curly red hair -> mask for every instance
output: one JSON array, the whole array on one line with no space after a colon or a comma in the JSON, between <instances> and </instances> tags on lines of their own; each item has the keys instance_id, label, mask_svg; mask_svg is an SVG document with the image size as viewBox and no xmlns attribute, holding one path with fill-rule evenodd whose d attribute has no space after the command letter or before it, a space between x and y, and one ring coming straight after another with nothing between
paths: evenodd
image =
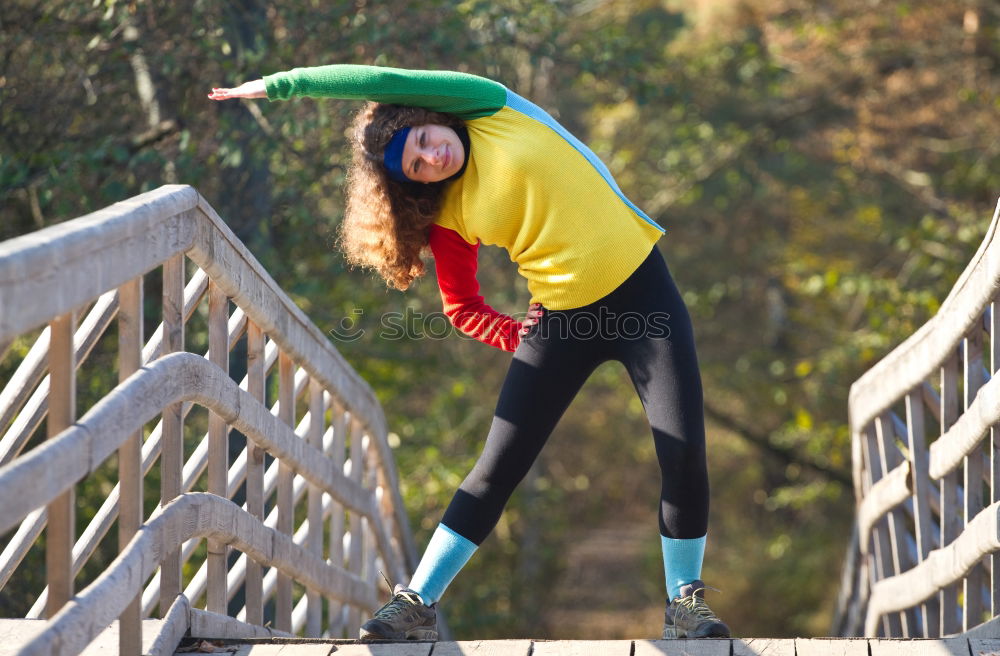
<instances>
[{"instance_id":1,"label":"curly red hair","mask_svg":"<svg viewBox=\"0 0 1000 656\"><path fill-rule=\"evenodd\" d=\"M350 265L374 268L390 287L404 290L426 271L420 255L427 244L429 228L439 213L445 182L427 184L402 182L389 178L382 162L383 153L392 135L402 127L436 124L458 129L465 123L456 116L414 107L369 102L356 114L352 126L351 141L353 156L347 180L347 200L344 220L341 226L338 242Z\"/></svg>"}]
</instances>

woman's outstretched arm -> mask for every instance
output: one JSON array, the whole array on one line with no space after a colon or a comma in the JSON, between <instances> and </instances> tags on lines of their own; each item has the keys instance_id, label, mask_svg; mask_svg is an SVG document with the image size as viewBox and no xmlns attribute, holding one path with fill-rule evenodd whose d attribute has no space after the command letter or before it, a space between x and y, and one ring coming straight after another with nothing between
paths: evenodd
<instances>
[{"instance_id":1,"label":"woman's outstretched arm","mask_svg":"<svg viewBox=\"0 0 1000 656\"><path fill-rule=\"evenodd\" d=\"M241 98L267 98L265 83L263 79L259 79L246 82L234 88L213 88L208 98L219 101L221 100Z\"/></svg>"},{"instance_id":2,"label":"woman's outstretched arm","mask_svg":"<svg viewBox=\"0 0 1000 656\"><path fill-rule=\"evenodd\" d=\"M270 100L286 100L299 97L334 98L349 100L365 100L417 107L454 114L465 120L493 115L506 104L507 89L497 82L471 74L451 71L412 70L386 67L344 64L329 65L294 69L264 77L265 89Z\"/></svg>"},{"instance_id":3,"label":"woman's outstretched arm","mask_svg":"<svg viewBox=\"0 0 1000 656\"><path fill-rule=\"evenodd\" d=\"M215 100L238 98L267 98L271 100L286 100L297 97L330 98L365 100L421 107L435 111L452 113L465 120L493 115L506 104L507 90L503 85L485 78L461 72L412 70L375 66L336 64L316 67L297 68L245 83L235 88L213 88L209 98Z\"/></svg>"}]
</instances>

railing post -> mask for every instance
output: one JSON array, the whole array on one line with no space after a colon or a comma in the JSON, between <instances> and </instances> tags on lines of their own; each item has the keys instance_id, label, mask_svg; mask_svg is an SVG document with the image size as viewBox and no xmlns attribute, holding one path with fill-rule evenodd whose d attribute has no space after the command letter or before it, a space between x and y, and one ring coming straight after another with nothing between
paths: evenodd
<instances>
[{"instance_id":1,"label":"railing post","mask_svg":"<svg viewBox=\"0 0 1000 656\"><path fill-rule=\"evenodd\" d=\"M250 395L261 403L265 404L265 367L264 334L254 321L249 321L247 328L247 388ZM247 453L246 499L248 512L262 522L264 519L264 461L265 451L255 443L248 440ZM262 569L261 564L247 557L245 585L246 609L246 622L256 625L263 625L263 590Z\"/></svg>"},{"instance_id":2,"label":"railing post","mask_svg":"<svg viewBox=\"0 0 1000 656\"><path fill-rule=\"evenodd\" d=\"M390 571L406 570L405 564L406 560L402 543L393 528L393 521L394 511L391 492L387 483L387 477L377 448L371 448L369 455L369 466L373 472L372 485L375 489L378 512L378 520L385 529L386 535L389 541L388 549L393 549L394 553L384 554L383 562L385 567Z\"/></svg>"},{"instance_id":3,"label":"railing post","mask_svg":"<svg viewBox=\"0 0 1000 656\"><path fill-rule=\"evenodd\" d=\"M876 432L881 464L881 479L902 462L902 457L894 442L896 434L893 423L893 415L888 411L875 419ZM888 513L889 536L892 555L892 575L898 575L910 569L913 565L908 550L906 526L901 516L902 510L894 509ZM912 610L900 611L902 633L902 637L914 637L916 614Z\"/></svg>"},{"instance_id":4,"label":"railing post","mask_svg":"<svg viewBox=\"0 0 1000 656\"><path fill-rule=\"evenodd\" d=\"M964 385L963 410L968 410L983 382L982 367L982 332L978 324L963 341ZM981 444L977 444L975 448L965 457L964 502L964 517L966 526L985 507L982 490L983 484L983 450ZM985 583L985 574L981 565L976 565L964 580L964 599L963 630L967 631L982 621L983 608L982 590Z\"/></svg>"},{"instance_id":5,"label":"railing post","mask_svg":"<svg viewBox=\"0 0 1000 656\"><path fill-rule=\"evenodd\" d=\"M366 433L362 439L363 465L363 483L365 488L373 492L374 503L371 516L364 518L365 558L363 575L374 590L378 590L378 577L376 564L378 556L378 551L375 522L380 521L380 504L378 499L375 466L373 456L374 448L371 435Z\"/></svg>"},{"instance_id":6,"label":"railing post","mask_svg":"<svg viewBox=\"0 0 1000 656\"><path fill-rule=\"evenodd\" d=\"M143 495L141 453L141 433L137 432L131 435L121 446L118 453L119 491L118 546L121 553L139 529L143 520ZM119 292L118 330L119 348L119 382L124 381L141 367L143 337L143 299L142 278L138 277L121 286ZM123 656L138 656L141 651L141 592L139 592L119 617L119 654Z\"/></svg>"},{"instance_id":7,"label":"railing post","mask_svg":"<svg viewBox=\"0 0 1000 656\"><path fill-rule=\"evenodd\" d=\"M349 569L358 576L363 576L364 558L362 516L356 511L352 510L350 514L350 520ZM358 484L362 484L363 467L362 460L363 456L362 445L363 427L359 420L352 415L351 420L350 453L350 478ZM362 609L352 605L349 609L347 626L350 637L357 637L362 621Z\"/></svg>"},{"instance_id":8,"label":"railing post","mask_svg":"<svg viewBox=\"0 0 1000 656\"><path fill-rule=\"evenodd\" d=\"M926 445L923 400L922 392L919 388L906 394L906 422L908 430L908 456L912 481L912 494L915 536L918 563L924 562L931 550L931 519L929 503L931 491L929 473L929 456ZM928 638L940 636L938 610L936 599L929 599L920 607L923 637Z\"/></svg>"},{"instance_id":9,"label":"railing post","mask_svg":"<svg viewBox=\"0 0 1000 656\"><path fill-rule=\"evenodd\" d=\"M74 488L71 487L48 505L47 511L48 521L46 536L46 571L48 590L46 617L51 618L69 601L73 593L72 547L74 543ZM76 324L73 312L55 318L49 323L51 335L49 353L50 391L47 431L48 438L52 439L75 422L75 355L73 339Z\"/></svg>"},{"instance_id":10,"label":"railing post","mask_svg":"<svg viewBox=\"0 0 1000 656\"><path fill-rule=\"evenodd\" d=\"M962 506L958 496L958 472L954 470L940 478L940 546L948 545L956 539L962 530ZM941 366L940 425L940 434L944 434L957 420L959 414L958 371L959 358L957 352ZM943 587L939 596L941 615L940 625L942 634L947 635L956 633L961 630L958 602L959 582Z\"/></svg>"},{"instance_id":11,"label":"railing post","mask_svg":"<svg viewBox=\"0 0 1000 656\"><path fill-rule=\"evenodd\" d=\"M875 525L872 531L874 546L873 550L875 565L872 575L875 581L894 575L894 563L889 534L890 517L883 517ZM865 468L866 484L869 490L882 476L881 458L876 437L875 425L869 424L865 431L863 446L863 450L867 467ZM882 618L883 631L885 636L902 635L902 624L899 613L890 613Z\"/></svg>"},{"instance_id":12,"label":"railing post","mask_svg":"<svg viewBox=\"0 0 1000 656\"><path fill-rule=\"evenodd\" d=\"M346 457L346 433L348 429L348 419L344 408L336 398L330 398L333 414L333 441L330 456L334 470L343 473ZM336 567L343 568L345 564L344 542L345 534L345 516L343 507L337 500L332 500L329 534L330 550L329 560ZM328 599L328 632L331 638L343 637L345 628L344 604L337 600Z\"/></svg>"},{"instance_id":13,"label":"railing post","mask_svg":"<svg viewBox=\"0 0 1000 656\"><path fill-rule=\"evenodd\" d=\"M990 431L990 503L1000 502L1000 432L992 425ZM997 342L1000 337L1000 318L997 313L998 303L994 300L988 307L989 316L988 329L990 344L990 364L989 373L992 378L1000 368L1000 347ZM1000 616L1000 557L994 553L990 557L990 617Z\"/></svg>"},{"instance_id":14,"label":"railing post","mask_svg":"<svg viewBox=\"0 0 1000 656\"><path fill-rule=\"evenodd\" d=\"M322 491L315 485L309 483L308 492L308 549L320 559L323 554L323 540L324 526L322 508ZM323 448L324 419L325 415L323 385L317 380L311 377L309 388L309 411L310 417L308 442L320 452ZM319 637L322 627L322 598L319 593L309 590L307 594L307 610L306 637Z\"/></svg>"},{"instance_id":15,"label":"railing post","mask_svg":"<svg viewBox=\"0 0 1000 656\"><path fill-rule=\"evenodd\" d=\"M163 335L161 353L163 355L184 350L184 254L177 254L165 261L162 268L163 282L162 296L163 304ZM182 404L177 403L164 408L162 415L162 428L160 465L161 469L161 508L182 493L183 447L183 427ZM177 548L164 555L161 567L159 605L160 617L166 617L170 607L181 590L182 576L181 549Z\"/></svg>"},{"instance_id":16,"label":"railing post","mask_svg":"<svg viewBox=\"0 0 1000 656\"><path fill-rule=\"evenodd\" d=\"M228 299L221 287L214 281L209 282L209 315L208 319L209 355L210 362L228 374L229 345L228 324ZM224 419L212 411L209 416L208 449L208 493L227 499L228 457L228 428ZM207 611L227 615L227 544L210 538L207 542Z\"/></svg>"},{"instance_id":17,"label":"railing post","mask_svg":"<svg viewBox=\"0 0 1000 656\"><path fill-rule=\"evenodd\" d=\"M294 535L294 500L293 487L294 471L285 463L280 461L277 488L277 496L278 514L277 527L279 531L289 536ZM279 356L279 418L294 430L295 426L294 366L292 361L283 350ZM276 582L275 626L279 631L292 632L292 582L289 576L279 571Z\"/></svg>"}]
</instances>

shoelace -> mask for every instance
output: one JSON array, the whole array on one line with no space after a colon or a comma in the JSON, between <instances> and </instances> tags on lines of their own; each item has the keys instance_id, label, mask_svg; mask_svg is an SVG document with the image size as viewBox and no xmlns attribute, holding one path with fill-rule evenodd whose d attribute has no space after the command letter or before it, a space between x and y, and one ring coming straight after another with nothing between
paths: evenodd
<instances>
[{"instance_id":1,"label":"shoelace","mask_svg":"<svg viewBox=\"0 0 1000 656\"><path fill-rule=\"evenodd\" d=\"M376 619L389 620L394 618L402 613L413 605L420 603L415 594L400 591L393 598L376 612L374 616Z\"/></svg>"},{"instance_id":2,"label":"shoelace","mask_svg":"<svg viewBox=\"0 0 1000 656\"><path fill-rule=\"evenodd\" d=\"M423 603L416 594L400 591L388 602L375 613L374 618L386 620L394 618L406 610L407 606ZM385 581L390 590L394 589L393 585L386 575L379 569L379 573Z\"/></svg>"},{"instance_id":3,"label":"shoelace","mask_svg":"<svg viewBox=\"0 0 1000 656\"><path fill-rule=\"evenodd\" d=\"M694 590L688 597L682 597L678 600L678 604L685 607L693 614L704 619L715 621L719 621L719 619L709 607L702 596L698 596Z\"/></svg>"}]
</instances>

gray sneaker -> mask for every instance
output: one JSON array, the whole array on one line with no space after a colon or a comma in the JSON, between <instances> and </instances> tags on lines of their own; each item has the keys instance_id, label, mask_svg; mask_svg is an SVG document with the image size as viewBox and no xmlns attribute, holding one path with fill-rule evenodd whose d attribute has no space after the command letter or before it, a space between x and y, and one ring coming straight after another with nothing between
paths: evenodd
<instances>
[{"instance_id":1,"label":"gray sneaker","mask_svg":"<svg viewBox=\"0 0 1000 656\"><path fill-rule=\"evenodd\" d=\"M417 593L398 584L394 590L394 597L376 612L373 617L360 628L360 640L438 640L436 624L436 605L427 606Z\"/></svg>"},{"instance_id":2,"label":"gray sneaker","mask_svg":"<svg viewBox=\"0 0 1000 656\"><path fill-rule=\"evenodd\" d=\"M663 632L663 639L684 638L727 638L731 637L729 628L713 613L704 600L705 584L699 579L681 587L680 594L667 604Z\"/></svg>"}]
</instances>

